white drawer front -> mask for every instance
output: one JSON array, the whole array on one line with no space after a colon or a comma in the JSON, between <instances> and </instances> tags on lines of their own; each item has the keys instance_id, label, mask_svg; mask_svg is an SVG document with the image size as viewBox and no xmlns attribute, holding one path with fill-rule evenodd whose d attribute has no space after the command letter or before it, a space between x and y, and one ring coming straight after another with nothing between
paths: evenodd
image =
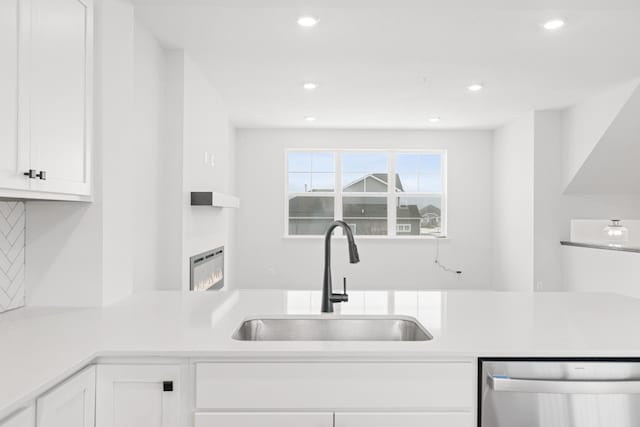
<instances>
[{"instance_id":1,"label":"white drawer front","mask_svg":"<svg viewBox=\"0 0 640 427\"><path fill-rule=\"evenodd\" d=\"M196 408L203 409L323 409L331 410L369 408L382 409L467 409L473 407L473 368L471 362L351 363L324 363L198 363L196 369Z\"/></svg>"},{"instance_id":2,"label":"white drawer front","mask_svg":"<svg viewBox=\"0 0 640 427\"><path fill-rule=\"evenodd\" d=\"M234 413L195 413L195 427L333 427L333 414L329 412L325 413L288 413L284 412L274 413Z\"/></svg>"},{"instance_id":3,"label":"white drawer front","mask_svg":"<svg viewBox=\"0 0 640 427\"><path fill-rule=\"evenodd\" d=\"M446 412L420 413L418 412L400 412L396 413L335 413L335 427L425 427L429 426L440 427L473 427L473 416L471 412L464 413Z\"/></svg>"}]
</instances>

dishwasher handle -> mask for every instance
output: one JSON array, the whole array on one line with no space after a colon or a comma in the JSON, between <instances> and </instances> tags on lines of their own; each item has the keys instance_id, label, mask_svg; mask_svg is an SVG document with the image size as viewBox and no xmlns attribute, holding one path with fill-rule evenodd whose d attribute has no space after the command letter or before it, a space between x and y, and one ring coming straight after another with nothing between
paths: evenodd
<instances>
[{"instance_id":1,"label":"dishwasher handle","mask_svg":"<svg viewBox=\"0 0 640 427\"><path fill-rule=\"evenodd\" d=\"M540 379L513 378L506 376L490 376L486 379L491 390L498 392L548 393L549 394L640 394L640 379L612 380L562 380Z\"/></svg>"}]
</instances>

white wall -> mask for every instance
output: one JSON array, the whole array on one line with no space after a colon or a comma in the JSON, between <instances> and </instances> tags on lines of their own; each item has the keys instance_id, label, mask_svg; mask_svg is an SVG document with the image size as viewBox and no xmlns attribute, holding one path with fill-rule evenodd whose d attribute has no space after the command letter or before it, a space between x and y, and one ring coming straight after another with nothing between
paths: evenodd
<instances>
[{"instance_id":1,"label":"white wall","mask_svg":"<svg viewBox=\"0 0 640 427\"><path fill-rule=\"evenodd\" d=\"M103 216L102 220L103 244L103 304L109 304L130 295L133 289L133 227L131 207L134 197L132 184L134 177L133 171L134 161L130 153L134 138L133 102L134 98L134 36L135 22L133 5L128 0L109 0L96 3L98 21L96 25L97 67L97 80L96 91L101 99L100 104L96 106L96 128L102 171L102 202Z\"/></svg>"},{"instance_id":2,"label":"white wall","mask_svg":"<svg viewBox=\"0 0 640 427\"><path fill-rule=\"evenodd\" d=\"M170 287L170 276L166 272L166 264L168 247L161 243L161 236L168 231L166 216L167 212L164 208L166 190L162 184L162 176L165 170L166 120L166 62L165 51L151 33L136 18L135 35L135 78L134 96L135 118L135 142L129 147L134 160L132 184L135 196L132 202L131 214L133 219L133 277L135 291L159 289Z\"/></svg>"},{"instance_id":3,"label":"white wall","mask_svg":"<svg viewBox=\"0 0 640 427\"><path fill-rule=\"evenodd\" d=\"M189 267L186 261L191 256L222 245L227 246L225 256L226 265L225 272L225 284L229 285L233 282L229 259L233 256L229 246L232 232L231 217L235 212L229 209L216 209L190 206L190 191L212 191L224 193L233 193L232 185L234 168L233 159L234 133L225 107L219 94L189 57L185 56L184 124L183 181L183 287L188 290L189 274Z\"/></svg>"},{"instance_id":4,"label":"white wall","mask_svg":"<svg viewBox=\"0 0 640 427\"><path fill-rule=\"evenodd\" d=\"M530 113L517 120L496 130L494 134L493 157L493 193L494 197L493 216L494 243L493 260L494 264L493 279L495 287L502 290L525 291L533 291L534 242L534 114Z\"/></svg>"},{"instance_id":5,"label":"white wall","mask_svg":"<svg viewBox=\"0 0 640 427\"><path fill-rule=\"evenodd\" d=\"M557 111L535 111L534 116L534 221L533 227L534 235L534 264L533 281L535 290L558 289L562 283L562 266L559 243L563 227L561 201L562 186L561 139L561 113Z\"/></svg>"},{"instance_id":6,"label":"white wall","mask_svg":"<svg viewBox=\"0 0 640 427\"><path fill-rule=\"evenodd\" d=\"M178 289L188 290L189 280L189 257L204 251L225 245L225 285L230 286L233 278L230 261L233 257L232 228L233 210L190 206L190 191L211 191L225 193L234 193L234 131L230 123L226 109L217 91L204 76L196 64L182 51L171 51L168 56L169 68L169 109L170 135L181 142L182 175L180 181L182 185L179 204L181 211L181 253L179 259L181 275L181 284Z\"/></svg>"},{"instance_id":7,"label":"white wall","mask_svg":"<svg viewBox=\"0 0 640 427\"><path fill-rule=\"evenodd\" d=\"M565 277L565 286L562 290L578 292L613 292L634 297L640 298L640 254L638 253L604 250L577 247L563 246L561 250Z\"/></svg>"},{"instance_id":8,"label":"white wall","mask_svg":"<svg viewBox=\"0 0 640 427\"><path fill-rule=\"evenodd\" d=\"M601 93L563 111L561 115L561 154L563 175L562 186L563 191L571 190L584 165L596 152L598 144L616 122L619 114L627 105L639 83L637 79ZM633 296L640 296L638 289L638 254L570 247L561 247L562 279L556 290L616 292ZM574 219L637 219L640 212L640 196L636 194L619 194L621 186L610 185L610 194L563 194L560 199L560 225L559 240L570 240L570 221ZM623 128L617 130L616 136L625 142L631 142L638 138L635 132ZM589 179L597 180L602 171L592 165ZM621 167L632 165L635 158L630 150L628 158L624 158ZM602 186L592 184L591 189L596 189ZM630 183L621 183L627 187ZM634 123L631 117L629 122ZM583 176L582 187L585 181Z\"/></svg>"},{"instance_id":9,"label":"white wall","mask_svg":"<svg viewBox=\"0 0 640 427\"><path fill-rule=\"evenodd\" d=\"M569 185L583 164L609 127L640 82L636 79L595 95L563 111L562 116L563 137L562 152L563 173L562 178L563 189Z\"/></svg>"},{"instance_id":10,"label":"white wall","mask_svg":"<svg viewBox=\"0 0 640 427\"><path fill-rule=\"evenodd\" d=\"M492 158L491 153L492 133L485 131L430 131L255 130L243 129L237 131L236 144L236 181L241 203L236 222L235 281L237 287L256 288L320 289L322 278L323 238L284 238L285 148L347 148L448 149L448 230L450 239L440 241L441 262L464 272L460 277L442 271L434 264L435 240L357 239L362 262L355 265L348 264L345 241L335 238L332 264L335 284L340 284L342 276L347 276L351 289L424 289L459 288L482 289L492 288L491 276L492 218Z\"/></svg>"}]
</instances>

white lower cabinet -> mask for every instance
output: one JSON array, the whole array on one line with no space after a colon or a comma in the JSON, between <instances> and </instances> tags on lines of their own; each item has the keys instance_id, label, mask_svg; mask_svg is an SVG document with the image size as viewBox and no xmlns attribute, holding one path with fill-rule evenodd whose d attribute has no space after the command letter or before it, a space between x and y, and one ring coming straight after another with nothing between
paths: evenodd
<instances>
[{"instance_id":1,"label":"white lower cabinet","mask_svg":"<svg viewBox=\"0 0 640 427\"><path fill-rule=\"evenodd\" d=\"M375 362L294 362L290 363L270 362L260 362L196 363L195 405L197 409L231 411L254 410L313 409L335 411L369 408L380 410L402 410L411 411L415 409L453 411L472 407L474 395L473 367L470 362L438 362L397 363Z\"/></svg>"},{"instance_id":2,"label":"white lower cabinet","mask_svg":"<svg viewBox=\"0 0 640 427\"><path fill-rule=\"evenodd\" d=\"M5 419L0 421L0 427L35 427L36 423L35 408L35 404L28 407L23 409L22 409Z\"/></svg>"},{"instance_id":3,"label":"white lower cabinet","mask_svg":"<svg viewBox=\"0 0 640 427\"><path fill-rule=\"evenodd\" d=\"M89 366L41 396L30 406L0 421L0 427L328 427L472 427L474 423L473 402L474 385L471 361L395 362L230 362L200 361L196 363L167 361L161 364L127 364L115 359L113 362Z\"/></svg>"},{"instance_id":4,"label":"white lower cabinet","mask_svg":"<svg viewBox=\"0 0 640 427\"><path fill-rule=\"evenodd\" d=\"M97 405L96 410L96 427L180 427L180 367L176 365L98 365Z\"/></svg>"},{"instance_id":5,"label":"white lower cabinet","mask_svg":"<svg viewBox=\"0 0 640 427\"><path fill-rule=\"evenodd\" d=\"M469 412L396 412L398 413L387 412L383 413L364 412L360 413L335 413L335 427L425 427L429 426L446 427L471 427L473 420L473 415Z\"/></svg>"},{"instance_id":6,"label":"white lower cabinet","mask_svg":"<svg viewBox=\"0 0 640 427\"><path fill-rule=\"evenodd\" d=\"M93 427L95 418L96 367L91 365L37 399L36 404L37 409L36 423L38 427Z\"/></svg>"},{"instance_id":7,"label":"white lower cabinet","mask_svg":"<svg viewBox=\"0 0 640 427\"><path fill-rule=\"evenodd\" d=\"M334 427L426 427L430 426L445 427L471 427L473 419L471 412L340 412L336 413L326 412L219 412L215 413L195 413L195 427Z\"/></svg>"},{"instance_id":8,"label":"white lower cabinet","mask_svg":"<svg viewBox=\"0 0 640 427\"><path fill-rule=\"evenodd\" d=\"M276 412L272 413L258 412L253 413L233 412L225 412L221 413L196 413L195 418L195 427L304 427L333 427L333 413L327 412L309 413Z\"/></svg>"}]
</instances>

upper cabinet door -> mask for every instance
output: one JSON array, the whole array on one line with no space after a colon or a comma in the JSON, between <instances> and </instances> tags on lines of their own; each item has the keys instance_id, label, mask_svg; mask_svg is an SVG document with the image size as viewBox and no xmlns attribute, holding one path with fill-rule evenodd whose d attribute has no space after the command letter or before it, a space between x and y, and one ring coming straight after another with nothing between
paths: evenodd
<instances>
[{"instance_id":1,"label":"upper cabinet door","mask_svg":"<svg viewBox=\"0 0 640 427\"><path fill-rule=\"evenodd\" d=\"M27 26L29 21L24 3L20 0L1 0L0 5L0 188L24 190L29 188L29 179L22 173L29 169L29 154L28 145L20 145L19 111L20 97L26 98L23 82L19 78L19 72L23 67L22 61L26 60L26 46L28 30Z\"/></svg>"},{"instance_id":2,"label":"upper cabinet door","mask_svg":"<svg viewBox=\"0 0 640 427\"><path fill-rule=\"evenodd\" d=\"M38 399L36 404L37 418L36 423L38 427L94 427L95 419L95 402L96 370L94 365L85 369Z\"/></svg>"},{"instance_id":3,"label":"upper cabinet door","mask_svg":"<svg viewBox=\"0 0 640 427\"><path fill-rule=\"evenodd\" d=\"M31 155L31 168L46 175L30 180L31 190L84 195L90 195L92 116L93 12L92 0L29 0L31 12L31 48L28 78L29 90L29 136Z\"/></svg>"}]
</instances>

